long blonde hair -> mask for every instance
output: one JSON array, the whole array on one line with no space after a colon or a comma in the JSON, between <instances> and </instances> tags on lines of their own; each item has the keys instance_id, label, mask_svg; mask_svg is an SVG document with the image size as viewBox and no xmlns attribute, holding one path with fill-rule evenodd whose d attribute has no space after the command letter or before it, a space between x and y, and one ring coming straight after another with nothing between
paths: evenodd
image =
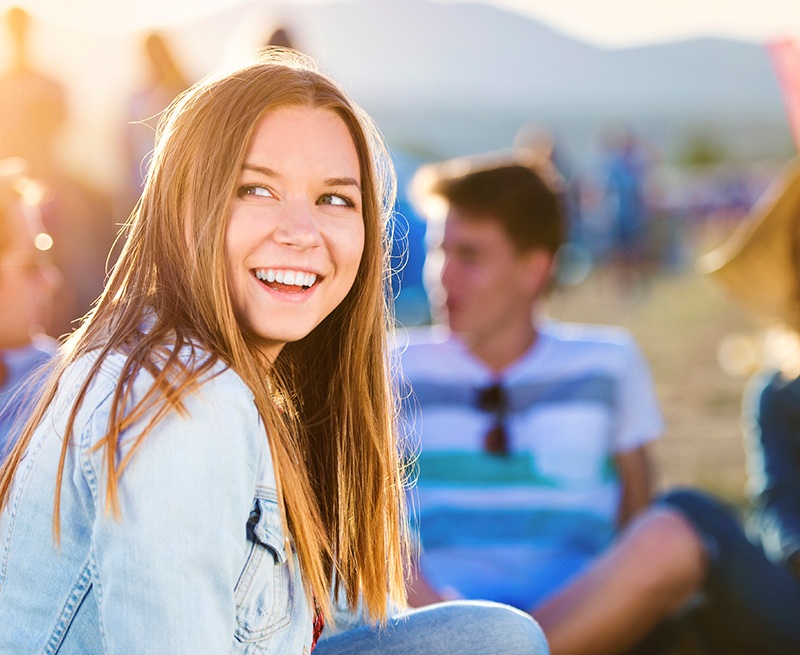
<instances>
[{"instance_id":1,"label":"long blonde hair","mask_svg":"<svg viewBox=\"0 0 800 655\"><path fill-rule=\"evenodd\" d=\"M390 601L404 602L403 566L406 555L404 492L394 428L395 412L387 352L387 226L394 199L394 176L386 150L371 120L305 57L284 50L267 49L251 65L201 81L173 102L160 122L155 153L142 196L129 222L127 241L102 296L85 322L65 343L34 414L0 472L0 509L8 502L12 478L35 429L55 396L60 376L69 364L90 352L100 353L78 394L66 431L71 434L76 413L106 354L122 350L128 359L117 384L107 435L94 447L104 450L108 481L107 510L119 516L118 484L131 455L118 462L115 456L122 430L154 409L155 413L131 454L161 416L181 408L181 399L191 392L219 359L231 367L251 389L269 437L285 519L301 563L307 592L313 590L326 615L331 616L327 590L333 587L344 592L352 608L361 596L370 618L385 619ZM240 170L257 122L271 108L297 105L328 109L343 119L351 134L358 154L362 179L365 246L354 285L342 303L307 337L285 346L273 365L265 361L251 338L236 321L225 274L224 236ZM134 376L144 367L156 379L149 393L126 413ZM68 440L64 438L53 513L54 535L58 539L60 491ZM184 346L196 347L199 357L190 368L182 365L176 354ZM144 334L140 327L149 315L155 322Z\"/></svg>"}]
</instances>

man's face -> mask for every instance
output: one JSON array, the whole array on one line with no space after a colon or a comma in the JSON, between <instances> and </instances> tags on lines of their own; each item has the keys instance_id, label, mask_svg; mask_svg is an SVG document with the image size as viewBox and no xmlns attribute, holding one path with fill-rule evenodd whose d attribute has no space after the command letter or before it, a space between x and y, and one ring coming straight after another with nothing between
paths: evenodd
<instances>
[{"instance_id":1,"label":"man's face","mask_svg":"<svg viewBox=\"0 0 800 655\"><path fill-rule=\"evenodd\" d=\"M451 330L471 343L492 339L495 335L506 334L517 326L530 329L534 303L542 284L542 267L533 265L533 261L542 259L543 251L519 252L498 221L490 217L470 216L453 206L446 217L441 245L441 293L438 310L447 321Z\"/></svg>"},{"instance_id":2,"label":"man's face","mask_svg":"<svg viewBox=\"0 0 800 655\"><path fill-rule=\"evenodd\" d=\"M0 348L14 348L21 347L29 343L33 334L40 330L50 308L51 297L58 278L54 269L43 260L42 253L35 247L33 230L20 205L10 205L7 209L10 232L12 237L8 248L0 253Z\"/></svg>"}]
</instances>

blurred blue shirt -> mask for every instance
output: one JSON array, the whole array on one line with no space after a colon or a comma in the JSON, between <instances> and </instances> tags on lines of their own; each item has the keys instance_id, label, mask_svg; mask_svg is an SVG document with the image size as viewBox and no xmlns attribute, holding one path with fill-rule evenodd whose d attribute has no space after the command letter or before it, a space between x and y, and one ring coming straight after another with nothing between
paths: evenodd
<instances>
[{"instance_id":1,"label":"blurred blue shirt","mask_svg":"<svg viewBox=\"0 0 800 655\"><path fill-rule=\"evenodd\" d=\"M57 348L57 343L54 339L44 336L37 336L30 345L19 348L0 350L0 358L5 366L7 374L5 382L0 388L0 461L4 460L5 455L12 446L16 436L13 428L19 429L22 418L20 410L30 405L25 401L28 397L23 392L23 385L31 379L33 373L50 360Z\"/></svg>"}]
</instances>

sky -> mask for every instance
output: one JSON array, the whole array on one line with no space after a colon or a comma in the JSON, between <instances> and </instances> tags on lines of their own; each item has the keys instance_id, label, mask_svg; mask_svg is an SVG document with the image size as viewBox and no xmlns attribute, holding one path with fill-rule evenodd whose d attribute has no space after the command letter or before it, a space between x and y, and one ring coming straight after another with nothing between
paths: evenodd
<instances>
[{"instance_id":1,"label":"sky","mask_svg":"<svg viewBox=\"0 0 800 655\"><path fill-rule=\"evenodd\" d=\"M493 4L534 17L570 35L604 47L619 48L700 36L720 36L761 42L773 38L788 36L800 39L800 0L472 0ZM175 25L190 19L213 13L222 8L243 4L245 0L67 0L0 0L0 6L21 4L40 17L65 26L109 33L132 31L150 27ZM340 0L288 0L295 3L312 4ZM441 2L457 3L463 0L435 0ZM386 0L367 0L371 2L381 2Z\"/></svg>"}]
</instances>

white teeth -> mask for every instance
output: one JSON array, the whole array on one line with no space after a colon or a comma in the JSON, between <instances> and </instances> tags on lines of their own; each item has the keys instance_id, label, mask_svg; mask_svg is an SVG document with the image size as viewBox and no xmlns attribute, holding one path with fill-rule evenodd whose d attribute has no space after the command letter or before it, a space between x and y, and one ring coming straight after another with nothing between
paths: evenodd
<instances>
[{"instance_id":1,"label":"white teeth","mask_svg":"<svg viewBox=\"0 0 800 655\"><path fill-rule=\"evenodd\" d=\"M258 269L254 272L257 279L270 283L275 282L282 284L305 287L311 287L315 282L317 278L316 274L299 271L267 269Z\"/></svg>"}]
</instances>

